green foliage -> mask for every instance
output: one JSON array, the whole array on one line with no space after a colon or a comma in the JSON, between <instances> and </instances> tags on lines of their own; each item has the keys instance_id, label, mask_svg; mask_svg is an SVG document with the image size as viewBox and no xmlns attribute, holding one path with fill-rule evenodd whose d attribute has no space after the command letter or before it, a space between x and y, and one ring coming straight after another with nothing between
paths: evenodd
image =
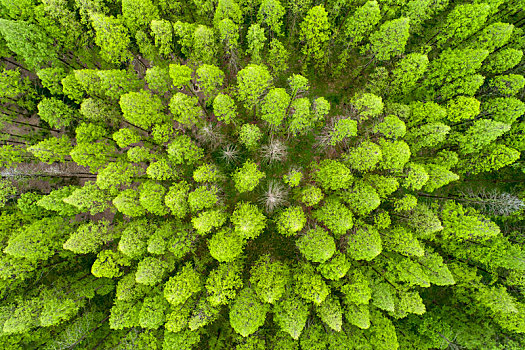
<instances>
[{"instance_id":1,"label":"green foliage","mask_svg":"<svg viewBox=\"0 0 525 350\"><path fill-rule=\"evenodd\" d=\"M238 262L233 262L231 263L221 263L217 268L210 272L205 285L208 295L207 299L212 306L227 304L236 297L238 289L242 288L243 284L242 277L241 279L242 265Z\"/></svg>"},{"instance_id":2,"label":"green foliage","mask_svg":"<svg viewBox=\"0 0 525 350\"><path fill-rule=\"evenodd\" d=\"M164 284L164 296L169 303L175 306L183 303L195 293L199 292L202 288L202 282L200 274L194 270L191 264L186 264Z\"/></svg>"},{"instance_id":3,"label":"green foliage","mask_svg":"<svg viewBox=\"0 0 525 350\"><path fill-rule=\"evenodd\" d=\"M317 227L308 231L295 242L299 250L308 260L321 263L326 261L331 258L335 251L336 247L334 238L325 230L321 227Z\"/></svg>"},{"instance_id":4,"label":"green foliage","mask_svg":"<svg viewBox=\"0 0 525 350\"><path fill-rule=\"evenodd\" d=\"M525 85L525 79L522 75L514 74L510 74L506 75L500 75L495 77L489 82L489 86L493 89L499 94L505 96L512 96L517 94L521 90L522 90Z\"/></svg>"},{"instance_id":5,"label":"green foliage","mask_svg":"<svg viewBox=\"0 0 525 350\"><path fill-rule=\"evenodd\" d=\"M241 168L239 168L233 173L232 178L235 184L236 190L241 193L253 191L258 184L261 179L265 177L265 173L258 170L257 168L257 164L250 160L247 160Z\"/></svg>"},{"instance_id":6,"label":"green foliage","mask_svg":"<svg viewBox=\"0 0 525 350\"><path fill-rule=\"evenodd\" d=\"M128 49L130 44L130 38L128 34L128 30L122 24L121 20L117 19L112 16L107 16L97 13L90 14L91 22L96 33L95 42L101 49L101 56L110 63L118 64L126 61L132 56Z\"/></svg>"},{"instance_id":7,"label":"green foliage","mask_svg":"<svg viewBox=\"0 0 525 350\"><path fill-rule=\"evenodd\" d=\"M290 281L290 269L283 262L275 261L267 254L260 257L250 270L250 282L253 289L262 302L273 304L279 301L286 291L287 286Z\"/></svg>"},{"instance_id":8,"label":"green foliage","mask_svg":"<svg viewBox=\"0 0 525 350\"><path fill-rule=\"evenodd\" d=\"M71 140L65 135L63 135L59 138L50 138L42 141L26 149L30 152L41 161L48 164L51 164L55 162L64 162L66 157L68 156L72 148L71 144Z\"/></svg>"},{"instance_id":9,"label":"green foliage","mask_svg":"<svg viewBox=\"0 0 525 350\"><path fill-rule=\"evenodd\" d=\"M168 214L168 209L164 204L164 198L166 190L162 185L153 181L147 181L141 185L139 201L141 206L145 208L149 212L155 215L162 216Z\"/></svg>"},{"instance_id":10,"label":"green foliage","mask_svg":"<svg viewBox=\"0 0 525 350\"><path fill-rule=\"evenodd\" d=\"M269 91L264 99L263 103L261 105L261 119L267 122L272 127L276 128L280 126L286 116L287 110L290 103L290 97L283 88L274 88Z\"/></svg>"},{"instance_id":11,"label":"green foliage","mask_svg":"<svg viewBox=\"0 0 525 350\"><path fill-rule=\"evenodd\" d=\"M489 55L484 63L483 68L486 71L492 73L502 73L516 66L521 60L523 56L523 51L512 48L508 48L493 53Z\"/></svg>"},{"instance_id":12,"label":"green foliage","mask_svg":"<svg viewBox=\"0 0 525 350\"><path fill-rule=\"evenodd\" d=\"M382 240L378 230L371 226L365 226L363 227L359 227L354 234L349 235L349 243L347 253L350 257L356 260L365 260L369 261L376 257L382 250Z\"/></svg>"},{"instance_id":13,"label":"green foliage","mask_svg":"<svg viewBox=\"0 0 525 350\"><path fill-rule=\"evenodd\" d=\"M334 235L337 238L345 234L350 229L353 227L353 216L351 211L343 204L337 198L329 197L321 208L317 209L313 214L314 218L322 222Z\"/></svg>"},{"instance_id":14,"label":"green foliage","mask_svg":"<svg viewBox=\"0 0 525 350\"><path fill-rule=\"evenodd\" d=\"M148 87L153 90L161 94L161 95L167 93L170 89L172 85L171 80L168 69L157 66L152 67L147 69L145 77L146 82L148 83Z\"/></svg>"},{"instance_id":15,"label":"green foliage","mask_svg":"<svg viewBox=\"0 0 525 350\"><path fill-rule=\"evenodd\" d=\"M237 114L235 102L227 95L219 93L215 98L213 102L213 110L219 121L229 124L233 122L237 119Z\"/></svg>"},{"instance_id":16,"label":"green foliage","mask_svg":"<svg viewBox=\"0 0 525 350\"><path fill-rule=\"evenodd\" d=\"M258 64L262 62L261 52L264 48L264 46L266 39L264 32L264 29L260 27L260 25L256 23L251 25L248 29L246 37L248 41L248 46L247 53L251 55L252 62Z\"/></svg>"},{"instance_id":17,"label":"green foliage","mask_svg":"<svg viewBox=\"0 0 525 350\"><path fill-rule=\"evenodd\" d=\"M376 58L380 60L387 60L404 52L407 41L409 37L409 19L404 17L385 22L379 27L379 29L370 36L370 48Z\"/></svg>"},{"instance_id":18,"label":"green foliage","mask_svg":"<svg viewBox=\"0 0 525 350\"><path fill-rule=\"evenodd\" d=\"M257 148L259 141L263 135L259 127L255 125L251 124L243 124L239 131L239 143L243 144L248 150L254 150Z\"/></svg>"},{"instance_id":19,"label":"green foliage","mask_svg":"<svg viewBox=\"0 0 525 350\"><path fill-rule=\"evenodd\" d=\"M249 109L253 109L263 96L272 86L272 77L265 66L252 64L238 72L237 78L237 98L244 103L245 108Z\"/></svg>"},{"instance_id":20,"label":"green foliage","mask_svg":"<svg viewBox=\"0 0 525 350\"><path fill-rule=\"evenodd\" d=\"M239 295L233 303L230 309L230 324L235 331L244 337L254 333L263 325L266 318L266 315L269 310L268 305L259 301L254 291L250 288L245 288L240 291Z\"/></svg>"},{"instance_id":21,"label":"green foliage","mask_svg":"<svg viewBox=\"0 0 525 350\"><path fill-rule=\"evenodd\" d=\"M37 25L22 20L18 21L2 18L0 21L0 32L5 40L9 50L22 58L30 68L37 68L46 62L54 60L57 55L56 48L53 47L53 40L47 36L45 32ZM19 40L22 36L25 40Z\"/></svg>"},{"instance_id":22,"label":"green foliage","mask_svg":"<svg viewBox=\"0 0 525 350\"><path fill-rule=\"evenodd\" d=\"M191 220L193 226L199 234L204 235L208 233L214 229L212 228L217 228L223 225L227 218L225 213L219 209L215 210L210 210L202 212ZM222 244L222 240L216 242L219 244Z\"/></svg>"},{"instance_id":23,"label":"green foliage","mask_svg":"<svg viewBox=\"0 0 525 350\"><path fill-rule=\"evenodd\" d=\"M105 220L102 220L96 223L90 222L79 226L77 230L71 234L67 241L63 244L63 248L74 252L77 254L96 253L102 245L112 239L112 234L110 233L108 228L109 222Z\"/></svg>"},{"instance_id":24,"label":"green foliage","mask_svg":"<svg viewBox=\"0 0 525 350\"><path fill-rule=\"evenodd\" d=\"M384 105L381 97L368 93L364 93L355 97L352 102L355 107L357 114L361 120L366 120L371 117L376 117L383 111Z\"/></svg>"},{"instance_id":25,"label":"green foliage","mask_svg":"<svg viewBox=\"0 0 525 350\"><path fill-rule=\"evenodd\" d=\"M209 239L208 244L209 250L212 257L221 262L230 262L236 259L243 252L244 242L243 237L238 233L228 228L224 228L217 232Z\"/></svg>"},{"instance_id":26,"label":"green foliage","mask_svg":"<svg viewBox=\"0 0 525 350\"><path fill-rule=\"evenodd\" d=\"M200 186L193 191L189 193L187 198L189 207L192 212L196 212L203 209L212 208L216 204L218 200L217 193L218 189L215 187L211 187L209 188L205 186Z\"/></svg>"},{"instance_id":27,"label":"green foliage","mask_svg":"<svg viewBox=\"0 0 525 350\"><path fill-rule=\"evenodd\" d=\"M321 4L310 9L301 24L301 33L300 37L305 43L302 49L302 52L308 61L313 60L316 67L322 67L325 63L325 44L328 40L330 35L330 23L328 19L328 14Z\"/></svg>"},{"instance_id":28,"label":"green foliage","mask_svg":"<svg viewBox=\"0 0 525 350\"><path fill-rule=\"evenodd\" d=\"M297 234L303 228L306 223L306 218L304 213L301 207L296 206L292 206L284 210L279 213L276 219L277 229L279 233L285 236L292 236Z\"/></svg>"},{"instance_id":29,"label":"green foliage","mask_svg":"<svg viewBox=\"0 0 525 350\"><path fill-rule=\"evenodd\" d=\"M315 170L318 170L315 173L315 179L323 189L328 190L338 190L347 188L352 184L353 178L349 169L343 164L337 161L326 159L317 164L312 165Z\"/></svg>"},{"instance_id":30,"label":"green foliage","mask_svg":"<svg viewBox=\"0 0 525 350\"><path fill-rule=\"evenodd\" d=\"M203 157L203 150L194 143L189 136L185 135L178 135L173 138L172 142L168 146L167 152L169 160L170 160L176 164L191 164L196 162Z\"/></svg>"},{"instance_id":31,"label":"green foliage","mask_svg":"<svg viewBox=\"0 0 525 350\"><path fill-rule=\"evenodd\" d=\"M524 251L522 247L524 170L520 153L525 150L523 51L525 43L520 1L493 0L455 3L447 0L366 1L196 0L189 1L115 0L0 0L0 119L1 133L0 230L0 349L284 349L520 349L525 348Z\"/></svg>"},{"instance_id":32,"label":"green foliage","mask_svg":"<svg viewBox=\"0 0 525 350\"><path fill-rule=\"evenodd\" d=\"M273 310L275 322L281 329L294 339L297 340L301 334L306 323L309 314L308 305L296 296L292 295L282 299L282 300L277 303Z\"/></svg>"},{"instance_id":33,"label":"green foliage","mask_svg":"<svg viewBox=\"0 0 525 350\"><path fill-rule=\"evenodd\" d=\"M160 99L158 96L150 94L149 92L143 90L139 92L131 92L121 96L119 103L122 111L124 119L137 126L147 129L151 127L155 123L157 123L166 119L161 112L164 108Z\"/></svg>"},{"instance_id":34,"label":"green foliage","mask_svg":"<svg viewBox=\"0 0 525 350\"><path fill-rule=\"evenodd\" d=\"M266 226L266 218L257 206L247 203L242 202L238 204L236 208L233 212L230 218L234 228L234 231L238 233L239 235L245 239L252 239L257 237L262 233Z\"/></svg>"},{"instance_id":35,"label":"green foliage","mask_svg":"<svg viewBox=\"0 0 525 350\"><path fill-rule=\"evenodd\" d=\"M313 266L307 263L306 263L299 267L297 271L294 271L294 279L295 281L294 290L297 295L309 302L313 302L317 306L323 302L329 294L330 290L328 286L320 275L316 273Z\"/></svg>"}]
</instances>

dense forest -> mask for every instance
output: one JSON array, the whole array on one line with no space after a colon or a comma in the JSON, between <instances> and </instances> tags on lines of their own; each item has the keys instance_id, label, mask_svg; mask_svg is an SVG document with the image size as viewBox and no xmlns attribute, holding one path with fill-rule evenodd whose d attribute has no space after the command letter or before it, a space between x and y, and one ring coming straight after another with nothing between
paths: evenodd
<instances>
[{"instance_id":1,"label":"dense forest","mask_svg":"<svg viewBox=\"0 0 525 350\"><path fill-rule=\"evenodd\" d=\"M0 0L0 349L326 350L525 349L525 192L525 102L525 1L519 0L17 0Z\"/></svg>"}]
</instances>

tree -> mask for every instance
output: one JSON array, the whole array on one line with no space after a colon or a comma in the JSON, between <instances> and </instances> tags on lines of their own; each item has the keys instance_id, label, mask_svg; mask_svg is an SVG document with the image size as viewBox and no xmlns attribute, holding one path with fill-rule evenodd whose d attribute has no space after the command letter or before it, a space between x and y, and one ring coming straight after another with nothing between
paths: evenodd
<instances>
[{"instance_id":1,"label":"tree","mask_svg":"<svg viewBox=\"0 0 525 350\"><path fill-rule=\"evenodd\" d=\"M469 208L466 209L461 205L452 201L448 201L444 206L441 216L443 221L443 229L440 234L446 239L463 240L484 241L500 234L499 227L491 221L478 214L476 210Z\"/></svg>"},{"instance_id":2,"label":"tree","mask_svg":"<svg viewBox=\"0 0 525 350\"><path fill-rule=\"evenodd\" d=\"M374 227L370 226L366 226L362 227L359 227L356 232L349 236L349 249L347 253L350 257L356 260L365 260L369 261L376 257L382 250L382 241L378 231Z\"/></svg>"},{"instance_id":3,"label":"tree","mask_svg":"<svg viewBox=\"0 0 525 350\"><path fill-rule=\"evenodd\" d=\"M122 162L112 162L107 165L104 169L100 170L97 176L96 184L100 189L109 191L112 193L116 192L121 185L128 186L131 184L133 178L140 173L139 169L128 163Z\"/></svg>"},{"instance_id":4,"label":"tree","mask_svg":"<svg viewBox=\"0 0 525 350\"><path fill-rule=\"evenodd\" d=\"M331 258L335 251L336 247L334 238L325 230L321 227L317 227L308 231L295 242L299 250L308 260L321 263L326 261Z\"/></svg>"},{"instance_id":5,"label":"tree","mask_svg":"<svg viewBox=\"0 0 525 350\"><path fill-rule=\"evenodd\" d=\"M161 282L166 272L167 264L163 261L153 257L146 257L138 263L137 268L135 275L135 282L142 285L155 285ZM118 285L117 287L117 295L118 293ZM132 275L129 276L133 277Z\"/></svg>"},{"instance_id":6,"label":"tree","mask_svg":"<svg viewBox=\"0 0 525 350\"><path fill-rule=\"evenodd\" d=\"M499 169L507 165L514 163L520 156L520 152L514 149L501 144L497 144L492 147L486 148L476 154L473 155L477 161L473 162L462 161L459 165L462 173L468 172L475 174Z\"/></svg>"},{"instance_id":7,"label":"tree","mask_svg":"<svg viewBox=\"0 0 525 350\"><path fill-rule=\"evenodd\" d=\"M53 45L52 39L47 36L41 28L34 24L21 20L20 21L10 20L2 18L0 21L0 32L5 40L8 48L17 55L21 57L27 64L30 68L37 68L50 61L54 61L57 56L56 48ZM23 41L19 40L20 37L26 38Z\"/></svg>"},{"instance_id":8,"label":"tree","mask_svg":"<svg viewBox=\"0 0 525 350\"><path fill-rule=\"evenodd\" d=\"M253 124L243 124L239 131L239 142L245 146L249 150L254 150L257 148L259 140L263 135L259 127Z\"/></svg>"},{"instance_id":9,"label":"tree","mask_svg":"<svg viewBox=\"0 0 525 350\"><path fill-rule=\"evenodd\" d=\"M38 105L38 113L42 120L46 121L52 128L60 128L69 126L76 116L76 114L74 110L63 102L55 98L52 97L43 99Z\"/></svg>"},{"instance_id":10,"label":"tree","mask_svg":"<svg viewBox=\"0 0 525 350\"><path fill-rule=\"evenodd\" d=\"M101 246L113 238L108 226L109 226L109 222L105 220L94 223L90 222L82 225L74 232L70 236L67 241L63 244L63 248L74 252L78 254L94 253L98 251Z\"/></svg>"},{"instance_id":11,"label":"tree","mask_svg":"<svg viewBox=\"0 0 525 350\"><path fill-rule=\"evenodd\" d=\"M490 6L484 3L478 4L458 4L448 15L436 39L438 45L443 46L448 40L459 44L461 42L480 29L485 22L489 14Z\"/></svg>"},{"instance_id":12,"label":"tree","mask_svg":"<svg viewBox=\"0 0 525 350\"><path fill-rule=\"evenodd\" d=\"M342 33L340 37L341 41L345 40L347 49L348 51L348 47L355 47L367 37L372 31L376 24L380 21L381 17L379 4L374 0L367 2L356 10L351 16L347 18L343 25ZM347 55L346 50L342 54Z\"/></svg>"},{"instance_id":13,"label":"tree","mask_svg":"<svg viewBox=\"0 0 525 350\"><path fill-rule=\"evenodd\" d=\"M455 140L458 144L460 153L469 154L480 150L485 146L490 144L503 134L510 130L510 125L504 123L486 119L478 119L467 129L465 133L455 136Z\"/></svg>"},{"instance_id":14,"label":"tree","mask_svg":"<svg viewBox=\"0 0 525 350\"><path fill-rule=\"evenodd\" d=\"M263 0L260 5L257 18L259 22L267 25L267 26L275 35L280 36L281 32L282 19L285 14L285 9L281 3L277 0Z\"/></svg>"},{"instance_id":15,"label":"tree","mask_svg":"<svg viewBox=\"0 0 525 350\"><path fill-rule=\"evenodd\" d=\"M340 332L342 328L343 318L343 311L338 299L333 297L329 296L317 307L317 312L322 321L327 325L333 330L337 332Z\"/></svg>"},{"instance_id":16,"label":"tree","mask_svg":"<svg viewBox=\"0 0 525 350\"><path fill-rule=\"evenodd\" d=\"M218 168L215 164L203 164L196 169L193 173L193 177L194 181L200 183L204 182L213 183L219 182L222 178L222 174Z\"/></svg>"},{"instance_id":17,"label":"tree","mask_svg":"<svg viewBox=\"0 0 525 350\"><path fill-rule=\"evenodd\" d=\"M198 62L206 64L213 64L215 60L215 56L217 49L215 42L216 42L215 34L212 28L202 25L198 25L195 29L193 33L193 50L191 54L191 58Z\"/></svg>"},{"instance_id":18,"label":"tree","mask_svg":"<svg viewBox=\"0 0 525 350\"><path fill-rule=\"evenodd\" d=\"M297 340L301 334L306 323L309 313L308 306L301 299L294 295L285 298L277 303L273 310L276 324L285 332L290 335L293 339Z\"/></svg>"},{"instance_id":19,"label":"tree","mask_svg":"<svg viewBox=\"0 0 525 350\"><path fill-rule=\"evenodd\" d=\"M482 104L482 113L492 117L493 121L511 124L517 120L521 116L525 113L525 103L513 97L497 97L486 100Z\"/></svg>"},{"instance_id":20,"label":"tree","mask_svg":"<svg viewBox=\"0 0 525 350\"><path fill-rule=\"evenodd\" d=\"M185 264L177 273L177 274L169 278L164 287L164 296L169 303L175 306L183 303L187 300L194 294L199 292L202 288L202 283L200 274L196 272L191 264Z\"/></svg>"},{"instance_id":21,"label":"tree","mask_svg":"<svg viewBox=\"0 0 525 350\"><path fill-rule=\"evenodd\" d=\"M145 1L131 0L124 0L122 3L122 9L123 21L130 31L133 34L140 29L148 26L152 20L156 19L159 15L157 7L149 0Z\"/></svg>"},{"instance_id":22,"label":"tree","mask_svg":"<svg viewBox=\"0 0 525 350\"><path fill-rule=\"evenodd\" d=\"M290 274L291 272L287 265L279 261L275 261L267 254L260 257L252 267L250 273L250 282L254 291L261 300L266 303L275 304L278 302L285 293L287 285L290 281Z\"/></svg>"},{"instance_id":23,"label":"tree","mask_svg":"<svg viewBox=\"0 0 525 350\"><path fill-rule=\"evenodd\" d=\"M223 122L227 124L235 123L237 116L236 106L234 101L230 96L220 93L214 98L213 104L213 109L214 113L217 117L218 120Z\"/></svg>"},{"instance_id":24,"label":"tree","mask_svg":"<svg viewBox=\"0 0 525 350\"><path fill-rule=\"evenodd\" d=\"M173 36L173 28L172 23L166 20L162 20L152 19L150 23L147 23L150 25L152 34L153 34L155 41L155 45L158 49L160 54L166 57L172 53L173 49L173 42L172 44ZM146 20L147 18L143 19Z\"/></svg>"},{"instance_id":25,"label":"tree","mask_svg":"<svg viewBox=\"0 0 525 350\"><path fill-rule=\"evenodd\" d=\"M66 73L63 68L58 67L53 68L45 68L38 70L37 74L42 83L43 86L48 89L50 93L54 95L58 95L62 93L63 89L61 82L62 79L66 77Z\"/></svg>"},{"instance_id":26,"label":"tree","mask_svg":"<svg viewBox=\"0 0 525 350\"><path fill-rule=\"evenodd\" d=\"M116 64L124 62L131 58L131 54L128 48L130 44L130 40L127 29L123 25L120 20L113 17L97 13L93 13L89 15L96 34L95 42L101 49L101 56L110 63L114 63Z\"/></svg>"},{"instance_id":27,"label":"tree","mask_svg":"<svg viewBox=\"0 0 525 350\"><path fill-rule=\"evenodd\" d=\"M210 232L215 228L219 228L225 223L227 218L225 213L219 209L215 209L202 212L191 220L193 227L197 230L197 234L204 235ZM227 239L234 240L239 244L234 235L227 235L226 238L222 236L218 236L215 241L217 249L221 249L220 246ZM237 245L234 249L239 249Z\"/></svg>"},{"instance_id":28,"label":"tree","mask_svg":"<svg viewBox=\"0 0 525 350\"><path fill-rule=\"evenodd\" d=\"M377 31L371 34L370 39L370 48L375 57L380 60L388 60L392 57L402 54L409 37L409 18L403 17L390 21L384 22Z\"/></svg>"},{"instance_id":29,"label":"tree","mask_svg":"<svg viewBox=\"0 0 525 350\"><path fill-rule=\"evenodd\" d=\"M266 318L266 315L269 310L268 305L263 303L258 300L256 295L252 289L248 288L245 288L240 291L239 295L235 300L230 309L230 324L234 330L242 336L246 337L254 333L263 325Z\"/></svg>"},{"instance_id":30,"label":"tree","mask_svg":"<svg viewBox=\"0 0 525 350\"><path fill-rule=\"evenodd\" d=\"M291 118L289 119L288 128L289 133L295 136L308 133L313 126L313 120L311 110L311 101L307 98L298 98L293 101L290 107L291 113Z\"/></svg>"},{"instance_id":31,"label":"tree","mask_svg":"<svg viewBox=\"0 0 525 350\"><path fill-rule=\"evenodd\" d=\"M171 79L169 75L169 70L165 68L157 66L152 67L147 69L145 79L148 84L149 88L156 91L161 95L165 94L169 91L172 84Z\"/></svg>"},{"instance_id":32,"label":"tree","mask_svg":"<svg viewBox=\"0 0 525 350\"><path fill-rule=\"evenodd\" d=\"M269 91L261 105L261 119L267 122L270 126L274 128L278 128L286 116L287 110L290 103L290 97L283 88L274 88Z\"/></svg>"},{"instance_id":33,"label":"tree","mask_svg":"<svg viewBox=\"0 0 525 350\"><path fill-rule=\"evenodd\" d=\"M205 286L208 293L207 299L212 306L217 306L227 304L232 300L234 300L237 294L237 290L243 287L243 282L241 276L242 268L242 264L235 262L229 263L221 263L217 268L210 272L209 276L207 278Z\"/></svg>"},{"instance_id":34,"label":"tree","mask_svg":"<svg viewBox=\"0 0 525 350\"><path fill-rule=\"evenodd\" d=\"M250 160L247 160L241 168L239 168L233 173L232 178L235 184L235 187L238 192L241 193L253 191L258 184L261 179L265 177L265 173L258 170L257 168L257 164Z\"/></svg>"},{"instance_id":35,"label":"tree","mask_svg":"<svg viewBox=\"0 0 525 350\"><path fill-rule=\"evenodd\" d=\"M63 135L59 138L50 138L42 141L26 149L30 152L41 161L48 164L51 164L55 162L64 162L66 157L68 156L72 148L70 139L65 135Z\"/></svg>"},{"instance_id":36,"label":"tree","mask_svg":"<svg viewBox=\"0 0 525 350\"><path fill-rule=\"evenodd\" d=\"M345 255L336 250L334 254L331 259L322 263L318 267L318 271L322 274L324 278L336 281L339 280L345 276L349 270L351 266L351 264L348 260Z\"/></svg>"},{"instance_id":37,"label":"tree","mask_svg":"<svg viewBox=\"0 0 525 350\"><path fill-rule=\"evenodd\" d=\"M353 227L353 216L351 211L335 197L328 197L322 207L313 212L313 217L321 222L333 233L336 238L340 237Z\"/></svg>"},{"instance_id":38,"label":"tree","mask_svg":"<svg viewBox=\"0 0 525 350\"><path fill-rule=\"evenodd\" d=\"M512 74L507 75L500 75L495 77L489 82L489 86L496 91L500 95L509 97L517 94L525 85L525 79L522 75Z\"/></svg>"},{"instance_id":39,"label":"tree","mask_svg":"<svg viewBox=\"0 0 525 350\"><path fill-rule=\"evenodd\" d=\"M165 322L165 314L168 304L161 293L150 296L145 297L142 307L140 311L139 322L141 327L148 329L157 329L161 327Z\"/></svg>"},{"instance_id":40,"label":"tree","mask_svg":"<svg viewBox=\"0 0 525 350\"><path fill-rule=\"evenodd\" d=\"M264 47L266 41L266 37L264 33L264 29L258 24L252 24L248 29L247 35L248 45L247 53L251 55L252 62L256 64L260 64L262 60L261 53Z\"/></svg>"},{"instance_id":41,"label":"tree","mask_svg":"<svg viewBox=\"0 0 525 350\"><path fill-rule=\"evenodd\" d=\"M145 129L148 129L155 123L166 121L166 117L162 113L164 107L159 97L144 90L139 91L141 92L131 92L121 96L119 103L122 110L124 119L135 125Z\"/></svg>"},{"instance_id":42,"label":"tree","mask_svg":"<svg viewBox=\"0 0 525 350\"><path fill-rule=\"evenodd\" d=\"M380 146L370 141L364 141L356 147L352 148L349 153L344 155L344 163L351 168L361 172L367 172L373 170L382 159L382 152Z\"/></svg>"},{"instance_id":43,"label":"tree","mask_svg":"<svg viewBox=\"0 0 525 350\"><path fill-rule=\"evenodd\" d=\"M221 262L231 262L237 258L243 252L244 242L243 237L236 232L228 228L224 228L213 235L213 237L208 241L208 245L210 252L211 256Z\"/></svg>"},{"instance_id":44,"label":"tree","mask_svg":"<svg viewBox=\"0 0 525 350\"><path fill-rule=\"evenodd\" d=\"M455 49L453 50L446 50L442 52L438 58L433 60L430 64L426 80L426 85L432 84L438 86L452 81L461 77L474 74L478 70L479 70L484 60L489 54L488 50L472 49Z\"/></svg>"},{"instance_id":45,"label":"tree","mask_svg":"<svg viewBox=\"0 0 525 350\"><path fill-rule=\"evenodd\" d=\"M364 216L368 214L374 210L380 205L381 201L378 194L375 189L371 186L365 183L360 182L356 182L351 190L345 191L340 194L340 197L356 215Z\"/></svg>"},{"instance_id":46,"label":"tree","mask_svg":"<svg viewBox=\"0 0 525 350\"><path fill-rule=\"evenodd\" d=\"M451 128L448 125L439 122L433 123L425 124L419 127L410 129L405 138L409 145L412 152L417 152L424 148L434 147L439 145L443 143L446 139L449 132Z\"/></svg>"},{"instance_id":47,"label":"tree","mask_svg":"<svg viewBox=\"0 0 525 350\"><path fill-rule=\"evenodd\" d=\"M219 91L223 84L224 78L224 73L217 67L213 65L204 64L199 67L196 71L197 83L202 90L207 100L211 101L216 96L218 95Z\"/></svg>"},{"instance_id":48,"label":"tree","mask_svg":"<svg viewBox=\"0 0 525 350\"><path fill-rule=\"evenodd\" d=\"M471 45L474 47L479 47L487 50L491 52L503 46L510 40L514 27L512 24L504 23L494 23L484 28L482 32L478 34L476 39L473 41L476 43Z\"/></svg>"},{"instance_id":49,"label":"tree","mask_svg":"<svg viewBox=\"0 0 525 350\"><path fill-rule=\"evenodd\" d=\"M364 93L359 95L356 95L352 102L356 109L360 120L366 120L370 117L376 117L383 111L384 105L381 97L368 93Z\"/></svg>"},{"instance_id":50,"label":"tree","mask_svg":"<svg viewBox=\"0 0 525 350\"><path fill-rule=\"evenodd\" d=\"M230 219L234 227L235 232L245 239L252 239L257 237L262 233L266 226L266 218L262 212L255 205L248 203L244 202L238 204L231 216Z\"/></svg>"},{"instance_id":51,"label":"tree","mask_svg":"<svg viewBox=\"0 0 525 350\"><path fill-rule=\"evenodd\" d=\"M194 191L189 193L187 199L189 207L192 212L196 212L205 209L211 208L217 203L218 199L217 194L218 190L216 187L198 186Z\"/></svg>"},{"instance_id":52,"label":"tree","mask_svg":"<svg viewBox=\"0 0 525 350\"><path fill-rule=\"evenodd\" d=\"M320 275L316 273L312 265L306 263L300 267L295 271L294 276L295 283L294 286L294 290L297 295L309 302L313 302L317 306L323 302L329 294L329 288Z\"/></svg>"},{"instance_id":53,"label":"tree","mask_svg":"<svg viewBox=\"0 0 525 350\"><path fill-rule=\"evenodd\" d=\"M290 53L279 40L273 38L270 42L269 49L267 57L268 64L275 75L285 72L288 68L288 60L290 56Z\"/></svg>"},{"instance_id":54,"label":"tree","mask_svg":"<svg viewBox=\"0 0 525 350\"><path fill-rule=\"evenodd\" d=\"M65 238L72 229L65 223L63 218L56 216L41 219L35 221L29 225L24 226L21 230L10 236L4 251L5 253L17 258L23 258L32 261L45 261L52 257L65 241Z\"/></svg>"},{"instance_id":55,"label":"tree","mask_svg":"<svg viewBox=\"0 0 525 350\"><path fill-rule=\"evenodd\" d=\"M169 212L168 208L164 204L164 199L166 191L166 188L160 184L153 181L147 181L141 185L140 190L140 194L139 198L140 206L147 209L150 213L161 216L165 215Z\"/></svg>"},{"instance_id":56,"label":"tree","mask_svg":"<svg viewBox=\"0 0 525 350\"><path fill-rule=\"evenodd\" d=\"M284 210L279 213L276 219L277 229L279 233L285 236L292 236L297 234L303 228L306 223L306 218L304 213L302 209L297 206L293 206L295 207L290 207Z\"/></svg>"},{"instance_id":57,"label":"tree","mask_svg":"<svg viewBox=\"0 0 525 350\"><path fill-rule=\"evenodd\" d=\"M236 23L240 22L242 18L242 13L241 9L237 3L233 0L219 0L217 6L215 10L214 19L214 26L217 27L221 21L225 19L229 19Z\"/></svg>"},{"instance_id":58,"label":"tree","mask_svg":"<svg viewBox=\"0 0 525 350\"><path fill-rule=\"evenodd\" d=\"M411 53L397 62L395 67L392 71L392 80L390 84L393 94L396 95L401 96L406 94L416 87L417 81L422 78L427 69L429 61L427 55L416 53Z\"/></svg>"},{"instance_id":59,"label":"tree","mask_svg":"<svg viewBox=\"0 0 525 350\"><path fill-rule=\"evenodd\" d=\"M192 97L187 95L180 92L177 92L171 99L169 104L170 110L174 116L174 120L188 128L189 128L196 124L200 124L200 120L203 116L203 113L200 106L199 107L198 97Z\"/></svg>"},{"instance_id":60,"label":"tree","mask_svg":"<svg viewBox=\"0 0 525 350\"><path fill-rule=\"evenodd\" d=\"M353 178L349 169L345 165L340 162L332 160L326 159L317 164L313 164L312 167L316 170L315 175L315 179L323 189L327 190L338 190L347 188L352 184Z\"/></svg>"},{"instance_id":61,"label":"tree","mask_svg":"<svg viewBox=\"0 0 525 350\"><path fill-rule=\"evenodd\" d=\"M321 4L310 9L301 25L301 31L300 38L305 41L305 44L302 48L302 52L306 57L306 61L314 61L314 65L317 67L322 67L326 63L325 52L325 44L328 40L330 35L330 23L328 20L328 14Z\"/></svg>"},{"instance_id":62,"label":"tree","mask_svg":"<svg viewBox=\"0 0 525 350\"><path fill-rule=\"evenodd\" d=\"M273 83L272 78L266 67L260 65L250 64L239 72L237 76L237 98L244 103L245 108L252 109L256 106L263 96L271 87Z\"/></svg>"},{"instance_id":63,"label":"tree","mask_svg":"<svg viewBox=\"0 0 525 350\"><path fill-rule=\"evenodd\" d=\"M487 58L483 65L483 70L487 71L487 72L496 74L498 73L502 73L516 66L521 60L523 56L523 51L512 48L508 48L491 53Z\"/></svg>"},{"instance_id":64,"label":"tree","mask_svg":"<svg viewBox=\"0 0 525 350\"><path fill-rule=\"evenodd\" d=\"M203 150L194 143L189 136L185 135L178 135L173 138L171 143L167 146L168 159L176 164L192 164L199 161L203 156Z\"/></svg>"}]
</instances>

